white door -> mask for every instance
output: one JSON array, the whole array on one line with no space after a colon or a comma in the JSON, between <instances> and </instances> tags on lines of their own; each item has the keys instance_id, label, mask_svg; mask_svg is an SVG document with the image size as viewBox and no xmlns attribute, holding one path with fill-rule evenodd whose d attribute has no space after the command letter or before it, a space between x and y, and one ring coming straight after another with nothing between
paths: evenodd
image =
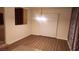
<instances>
[{"instance_id":1,"label":"white door","mask_svg":"<svg viewBox=\"0 0 79 59\"><path fill-rule=\"evenodd\" d=\"M48 19L46 21L41 23L40 26L40 35L52 37L56 37L57 26L58 14L47 14L44 16Z\"/></svg>"},{"instance_id":2,"label":"white door","mask_svg":"<svg viewBox=\"0 0 79 59\"><path fill-rule=\"evenodd\" d=\"M33 17L32 20L32 34L37 35L47 36L52 37L56 37L57 26L58 14L45 14L46 19L47 18L46 22L45 20L39 20L39 21L34 18ZM34 15L32 16L34 17Z\"/></svg>"}]
</instances>

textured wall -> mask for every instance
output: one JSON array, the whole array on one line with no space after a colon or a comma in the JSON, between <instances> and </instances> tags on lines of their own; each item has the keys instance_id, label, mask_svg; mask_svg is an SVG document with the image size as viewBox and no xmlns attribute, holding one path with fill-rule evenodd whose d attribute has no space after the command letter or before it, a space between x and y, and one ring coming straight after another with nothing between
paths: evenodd
<instances>
[{"instance_id":1,"label":"textured wall","mask_svg":"<svg viewBox=\"0 0 79 59\"><path fill-rule=\"evenodd\" d=\"M14 43L14 42L26 37L29 35L30 35L29 24L29 17L27 21L28 23L27 24L19 25L15 25L15 15L14 8L10 8L12 7L8 8L5 8L5 29L6 43L9 44ZM28 16L29 16L29 15L28 14Z\"/></svg>"}]
</instances>

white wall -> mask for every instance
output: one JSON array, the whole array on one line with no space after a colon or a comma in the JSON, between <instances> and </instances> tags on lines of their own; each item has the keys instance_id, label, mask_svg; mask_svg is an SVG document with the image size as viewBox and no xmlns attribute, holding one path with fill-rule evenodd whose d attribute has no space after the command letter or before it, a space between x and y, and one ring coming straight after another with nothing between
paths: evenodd
<instances>
[{"instance_id":1,"label":"white wall","mask_svg":"<svg viewBox=\"0 0 79 59\"><path fill-rule=\"evenodd\" d=\"M40 9L38 8L30 8L28 12L28 20L27 24L21 25L15 25L15 15L14 8L10 8L12 7L8 8L6 6L5 10L4 15L5 13L5 39L7 44L10 44L15 42L21 39L26 37L31 34L36 34L34 33L39 34L41 32L41 34L45 35L44 34L46 35L49 36L51 35L46 34L45 30L43 34L43 31L41 31L47 29L43 27L45 26L42 26L43 24L40 25L40 28L39 26L38 22L35 21L34 20L32 16L39 15L40 13ZM56 37L60 39L64 39L67 40L69 25L70 18L71 12L71 8L44 8L43 13L44 15L48 14L46 15L51 14L56 15L54 14L59 15L57 17L59 18L57 20L59 21L58 24L57 36ZM41 27L42 29L40 32L40 29ZM49 15L48 18L50 18ZM36 24L34 23L36 22Z\"/></svg>"},{"instance_id":2,"label":"white wall","mask_svg":"<svg viewBox=\"0 0 79 59\"><path fill-rule=\"evenodd\" d=\"M6 6L4 14L5 13L5 37L7 38L5 40L6 40L6 44L11 44L11 43L14 43L15 41L17 41L28 36L28 35L30 35L30 29L29 28L30 28L30 25L29 25L29 18L28 18L28 21L27 24L24 24L24 25L15 25L15 12L14 12L14 8L12 8L10 7L10 8L7 8ZM29 11L28 12L29 12ZM29 14L29 13L28 13ZM29 16L29 15L28 16Z\"/></svg>"},{"instance_id":3,"label":"white wall","mask_svg":"<svg viewBox=\"0 0 79 59\"><path fill-rule=\"evenodd\" d=\"M53 22L52 20L48 25L52 24L52 26L50 27L50 29L47 28L46 30L46 27L42 25L44 25L44 23L39 24L39 22L35 20L35 18L34 18L36 15L40 15L41 11L40 8L31 8L32 18L31 20L32 20L32 34L35 34L35 35L43 35L43 36L55 37L61 39L67 40L67 36L68 36L68 29L69 29L70 17L71 16L71 8L44 8L42 9L42 12L46 16L49 14L49 15L52 14L51 16L53 16L51 17L49 16L47 17L48 20L50 20L54 15L53 14L59 15L55 17L58 17L57 21L58 20L58 28L55 22L55 24L52 24ZM55 33L54 35L53 34L52 35L49 34L49 32L53 33L53 30L49 30L53 28L57 27L57 31L56 31L57 33ZM46 24L47 24L48 22ZM42 29L40 30L40 29ZM54 25L54 26L53 26ZM53 27L52 27L53 26ZM47 29L48 29L48 30ZM48 32L48 33L47 33Z\"/></svg>"}]
</instances>

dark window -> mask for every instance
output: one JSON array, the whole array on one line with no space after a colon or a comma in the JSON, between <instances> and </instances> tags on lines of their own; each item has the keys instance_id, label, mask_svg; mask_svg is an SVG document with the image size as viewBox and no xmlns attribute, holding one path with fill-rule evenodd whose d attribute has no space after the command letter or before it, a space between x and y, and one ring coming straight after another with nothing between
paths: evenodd
<instances>
[{"instance_id":1,"label":"dark window","mask_svg":"<svg viewBox=\"0 0 79 59\"><path fill-rule=\"evenodd\" d=\"M4 23L3 15L4 14L0 13L0 25L3 25Z\"/></svg>"},{"instance_id":2,"label":"dark window","mask_svg":"<svg viewBox=\"0 0 79 59\"><path fill-rule=\"evenodd\" d=\"M15 25L19 25L23 24L23 8L15 8Z\"/></svg>"}]
</instances>

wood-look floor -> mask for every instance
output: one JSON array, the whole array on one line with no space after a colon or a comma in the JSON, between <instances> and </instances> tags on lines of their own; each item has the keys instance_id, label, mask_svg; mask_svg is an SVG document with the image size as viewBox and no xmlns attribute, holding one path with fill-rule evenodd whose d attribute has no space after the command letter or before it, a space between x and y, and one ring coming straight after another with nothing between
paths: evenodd
<instances>
[{"instance_id":1,"label":"wood-look floor","mask_svg":"<svg viewBox=\"0 0 79 59\"><path fill-rule=\"evenodd\" d=\"M10 51L68 51L69 50L66 40L63 40L51 38L40 36L30 35L32 36L30 36L15 43L9 46L8 49Z\"/></svg>"},{"instance_id":2,"label":"wood-look floor","mask_svg":"<svg viewBox=\"0 0 79 59\"><path fill-rule=\"evenodd\" d=\"M3 51L7 50L6 47L6 45L4 41L0 41L0 51Z\"/></svg>"}]
</instances>

